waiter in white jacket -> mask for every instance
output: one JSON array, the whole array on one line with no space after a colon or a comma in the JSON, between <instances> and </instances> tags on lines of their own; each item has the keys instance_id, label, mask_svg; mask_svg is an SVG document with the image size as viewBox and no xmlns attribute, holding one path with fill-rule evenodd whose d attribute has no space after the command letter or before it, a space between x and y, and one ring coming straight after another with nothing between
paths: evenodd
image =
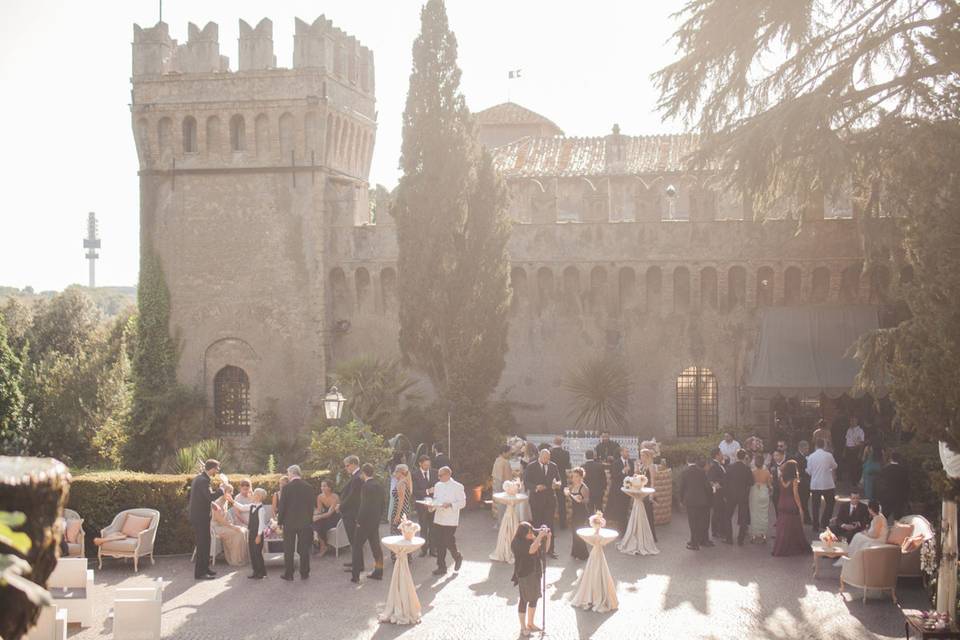
<instances>
[{"instance_id":1,"label":"waiter in white jacket","mask_svg":"<svg viewBox=\"0 0 960 640\"><path fill-rule=\"evenodd\" d=\"M439 576L447 573L446 556L448 549L454 560L454 570L458 572L462 565L463 557L456 547L455 533L459 522L459 511L465 507L466 499L463 485L452 478L452 470L445 466L438 469L438 481L434 488L432 508L435 512L433 527L434 542L437 553L437 569L432 573Z\"/></svg>"}]
</instances>

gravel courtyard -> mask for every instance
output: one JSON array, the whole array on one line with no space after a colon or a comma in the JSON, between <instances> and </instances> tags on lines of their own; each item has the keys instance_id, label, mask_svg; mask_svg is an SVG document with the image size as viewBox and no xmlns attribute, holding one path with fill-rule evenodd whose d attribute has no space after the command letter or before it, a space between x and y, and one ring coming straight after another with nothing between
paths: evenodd
<instances>
[{"instance_id":1,"label":"gravel courtyard","mask_svg":"<svg viewBox=\"0 0 960 640\"><path fill-rule=\"evenodd\" d=\"M95 625L83 630L72 624L68 636L74 640L112 637L109 615L114 589L161 577L169 583L164 592L163 636L183 640L417 638L519 638L516 610L517 591L510 581L512 567L486 560L495 545L495 532L487 512L464 513L457 537L466 559L460 572L436 579L429 557L411 563L424 613L421 624L411 627L378 624L376 616L385 599L391 565L383 582L365 581L358 587L350 583L341 563L347 557L315 559L310 580L288 583L279 579L281 568L273 567L267 581L248 581L249 566L234 570L221 562L216 567L220 577L208 582L194 582L189 557L163 557L134 576L132 566L120 560L105 560L104 570L95 572ZM618 581L619 611L603 615L572 608L567 602L582 564L569 558L570 531L561 531L558 542L559 559L547 568L547 637L558 639L700 638L713 639L837 639L902 638L903 620L889 598L861 602L858 591L838 593L839 571L822 560L818 579L812 578L812 557L771 558L769 546L718 546L698 552L686 551L687 528L684 514L675 512L672 524L658 528L660 556L642 557L624 556L612 545L605 549L613 576ZM905 607L925 607L923 592L917 580L901 580L897 595Z\"/></svg>"}]
</instances>

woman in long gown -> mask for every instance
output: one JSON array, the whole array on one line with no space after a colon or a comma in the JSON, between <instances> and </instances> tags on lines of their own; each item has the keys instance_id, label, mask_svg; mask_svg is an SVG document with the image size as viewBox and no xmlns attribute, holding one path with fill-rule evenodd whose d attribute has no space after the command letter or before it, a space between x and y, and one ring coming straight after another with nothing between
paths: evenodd
<instances>
[{"instance_id":1,"label":"woman in long gown","mask_svg":"<svg viewBox=\"0 0 960 640\"><path fill-rule=\"evenodd\" d=\"M589 488L583 481L585 473L582 468L578 467L571 471L571 483L564 492L570 497L572 510L571 519L571 526L573 539L571 553L573 557L585 561L589 555L589 550L585 542L576 532L578 528L587 526L589 516L587 512L587 506L590 497Z\"/></svg>"},{"instance_id":2,"label":"woman in long gown","mask_svg":"<svg viewBox=\"0 0 960 640\"><path fill-rule=\"evenodd\" d=\"M798 466L795 460L789 460L782 466L778 504L778 515L776 523L776 539L772 556L783 556L807 554L811 552L811 547L804 530L798 486L799 482Z\"/></svg>"},{"instance_id":3,"label":"woman in long gown","mask_svg":"<svg viewBox=\"0 0 960 640\"><path fill-rule=\"evenodd\" d=\"M863 495L871 504L876 500L876 480L883 465L883 451L882 447L876 446L866 447L864 454L864 460L862 470Z\"/></svg>"},{"instance_id":4,"label":"woman in long gown","mask_svg":"<svg viewBox=\"0 0 960 640\"><path fill-rule=\"evenodd\" d=\"M211 504L214 535L221 541L225 559L230 566L239 566L247 564L249 560L246 528L232 522L225 508L226 497L222 496ZM233 488L228 485L224 488L226 494L232 496Z\"/></svg>"},{"instance_id":5,"label":"woman in long gown","mask_svg":"<svg viewBox=\"0 0 960 640\"><path fill-rule=\"evenodd\" d=\"M326 539L327 532L336 527L340 520L340 515L336 510L340 498L333 490L330 481L324 480L321 484L321 491L317 497L316 512L320 512L314 518L312 525L317 537L317 542L320 555L325 555L328 550Z\"/></svg>"},{"instance_id":6,"label":"woman in long gown","mask_svg":"<svg viewBox=\"0 0 960 640\"><path fill-rule=\"evenodd\" d=\"M841 566L856 554L859 550L886 543L888 528L888 524L885 517L880 512L880 507L877 502L872 501L868 503L868 511L871 517L871 523L868 529L858 533L854 536L849 545L845 557L840 558L835 562L835 566Z\"/></svg>"},{"instance_id":7,"label":"woman in long gown","mask_svg":"<svg viewBox=\"0 0 960 640\"><path fill-rule=\"evenodd\" d=\"M771 481L771 474L764 464L764 457L762 453L757 453L754 459L754 468L752 472L754 481L749 493L749 504L750 518L749 531L751 538L751 542L765 544L769 525L769 516Z\"/></svg>"}]
</instances>

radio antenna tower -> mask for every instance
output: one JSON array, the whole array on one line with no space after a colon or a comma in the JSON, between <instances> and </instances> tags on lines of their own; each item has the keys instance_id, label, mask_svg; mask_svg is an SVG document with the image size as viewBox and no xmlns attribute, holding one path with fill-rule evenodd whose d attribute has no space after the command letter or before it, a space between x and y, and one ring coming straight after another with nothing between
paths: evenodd
<instances>
[{"instance_id":1,"label":"radio antenna tower","mask_svg":"<svg viewBox=\"0 0 960 640\"><path fill-rule=\"evenodd\" d=\"M91 211L88 215L87 230L87 235L83 240L83 246L87 251L85 256L89 263L89 288L95 288L95 266L96 260L100 257L97 251L101 246L101 241L97 235L98 227L95 213Z\"/></svg>"}]
</instances>

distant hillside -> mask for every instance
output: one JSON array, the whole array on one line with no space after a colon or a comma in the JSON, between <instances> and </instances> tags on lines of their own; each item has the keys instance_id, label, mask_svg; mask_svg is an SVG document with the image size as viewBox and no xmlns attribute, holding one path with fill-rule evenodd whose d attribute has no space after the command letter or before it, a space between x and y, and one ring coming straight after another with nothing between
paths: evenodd
<instances>
[{"instance_id":1,"label":"distant hillside","mask_svg":"<svg viewBox=\"0 0 960 640\"><path fill-rule=\"evenodd\" d=\"M97 287L92 289L78 285L72 285L67 289L79 289L89 296L104 315L108 317L116 316L128 307L136 305L136 287L131 286L123 287ZM19 289L15 287L0 286L0 304L11 298L27 303L51 299L60 292L57 291L46 291L36 292L30 287Z\"/></svg>"}]
</instances>

